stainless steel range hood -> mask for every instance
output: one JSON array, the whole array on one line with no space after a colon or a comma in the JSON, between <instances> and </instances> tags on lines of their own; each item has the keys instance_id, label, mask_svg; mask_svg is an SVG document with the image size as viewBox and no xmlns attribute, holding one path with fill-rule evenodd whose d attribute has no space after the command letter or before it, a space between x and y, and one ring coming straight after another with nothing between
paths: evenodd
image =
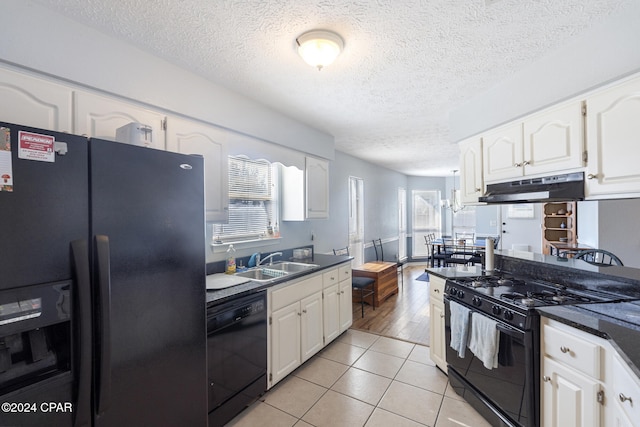
<instances>
[{"instance_id":1,"label":"stainless steel range hood","mask_svg":"<svg viewBox=\"0 0 640 427\"><path fill-rule=\"evenodd\" d=\"M571 201L584 200L584 172L576 172L567 174L557 175L540 178L533 178L525 179L503 183L491 184L487 185L486 195L479 198L479 202L485 202L489 204L504 204L560 201Z\"/></svg>"}]
</instances>

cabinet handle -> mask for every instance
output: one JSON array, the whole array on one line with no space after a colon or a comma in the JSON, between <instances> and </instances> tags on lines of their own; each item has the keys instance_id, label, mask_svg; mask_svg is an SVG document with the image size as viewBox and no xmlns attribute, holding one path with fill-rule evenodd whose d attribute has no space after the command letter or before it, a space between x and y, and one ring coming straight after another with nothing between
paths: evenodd
<instances>
[{"instance_id":1,"label":"cabinet handle","mask_svg":"<svg viewBox=\"0 0 640 427\"><path fill-rule=\"evenodd\" d=\"M521 163L516 163L515 162L514 167L519 168L517 167L522 167L523 164Z\"/></svg>"},{"instance_id":2,"label":"cabinet handle","mask_svg":"<svg viewBox=\"0 0 640 427\"><path fill-rule=\"evenodd\" d=\"M568 347L562 346L561 345L560 349L562 353L569 353L571 351Z\"/></svg>"},{"instance_id":3,"label":"cabinet handle","mask_svg":"<svg viewBox=\"0 0 640 427\"><path fill-rule=\"evenodd\" d=\"M440 314L440 318L444 318L446 316L444 314Z\"/></svg>"},{"instance_id":4,"label":"cabinet handle","mask_svg":"<svg viewBox=\"0 0 640 427\"><path fill-rule=\"evenodd\" d=\"M296 314L299 316L301 316L301 313L299 312Z\"/></svg>"},{"instance_id":5,"label":"cabinet handle","mask_svg":"<svg viewBox=\"0 0 640 427\"><path fill-rule=\"evenodd\" d=\"M633 404L632 398L630 397L625 396L623 393L620 393L618 397L619 397L620 402L621 402L625 403L623 402L627 401L631 404Z\"/></svg>"},{"instance_id":6,"label":"cabinet handle","mask_svg":"<svg viewBox=\"0 0 640 427\"><path fill-rule=\"evenodd\" d=\"M551 378L550 377L545 375L544 377L543 375L543 381L546 382L551 382Z\"/></svg>"},{"instance_id":7,"label":"cabinet handle","mask_svg":"<svg viewBox=\"0 0 640 427\"><path fill-rule=\"evenodd\" d=\"M526 161L526 159L522 164L523 166L530 165L530 161Z\"/></svg>"},{"instance_id":8,"label":"cabinet handle","mask_svg":"<svg viewBox=\"0 0 640 427\"><path fill-rule=\"evenodd\" d=\"M306 314L307 312L307 311L305 308L302 312Z\"/></svg>"},{"instance_id":9,"label":"cabinet handle","mask_svg":"<svg viewBox=\"0 0 640 427\"><path fill-rule=\"evenodd\" d=\"M438 289L434 289L435 294L436 293L440 293L440 290Z\"/></svg>"},{"instance_id":10,"label":"cabinet handle","mask_svg":"<svg viewBox=\"0 0 640 427\"><path fill-rule=\"evenodd\" d=\"M480 192L483 190L480 188L475 188L475 192Z\"/></svg>"},{"instance_id":11,"label":"cabinet handle","mask_svg":"<svg viewBox=\"0 0 640 427\"><path fill-rule=\"evenodd\" d=\"M590 181L591 180L599 178L599 175L597 174L588 174L587 177Z\"/></svg>"}]
</instances>

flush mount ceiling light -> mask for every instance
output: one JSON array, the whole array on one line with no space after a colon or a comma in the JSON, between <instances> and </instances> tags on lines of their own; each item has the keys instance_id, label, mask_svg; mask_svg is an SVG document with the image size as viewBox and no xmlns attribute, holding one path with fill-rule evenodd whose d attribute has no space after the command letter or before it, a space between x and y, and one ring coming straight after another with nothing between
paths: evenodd
<instances>
[{"instance_id":1,"label":"flush mount ceiling light","mask_svg":"<svg viewBox=\"0 0 640 427\"><path fill-rule=\"evenodd\" d=\"M299 36L296 40L298 47L298 54L310 65L316 67L320 70L324 67L332 63L341 52L344 47L344 42L340 36L336 33L324 30L313 30Z\"/></svg>"}]
</instances>

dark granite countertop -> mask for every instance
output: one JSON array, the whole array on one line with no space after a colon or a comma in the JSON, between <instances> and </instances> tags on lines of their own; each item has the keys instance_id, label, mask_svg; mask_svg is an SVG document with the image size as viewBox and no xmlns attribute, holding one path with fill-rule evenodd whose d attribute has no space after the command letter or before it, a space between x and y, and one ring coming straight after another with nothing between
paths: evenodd
<instances>
[{"instance_id":1,"label":"dark granite countertop","mask_svg":"<svg viewBox=\"0 0 640 427\"><path fill-rule=\"evenodd\" d=\"M216 290L208 290L206 300L207 306L211 306L228 301L236 297L243 296L260 291L292 279L298 279L307 275L315 273L322 270L327 269L348 261L353 258L349 256L340 256L320 254L314 254L312 258L301 260L296 260L296 262L301 262L319 265L316 268L306 271L302 274L297 274L293 277L284 277L268 283L264 283L253 281L222 289Z\"/></svg>"},{"instance_id":2,"label":"dark granite countertop","mask_svg":"<svg viewBox=\"0 0 640 427\"><path fill-rule=\"evenodd\" d=\"M611 303L556 306L539 308L536 310L542 315L608 340L637 376L640 377L640 347L638 343L640 339L640 302L625 302Z\"/></svg>"}]
</instances>

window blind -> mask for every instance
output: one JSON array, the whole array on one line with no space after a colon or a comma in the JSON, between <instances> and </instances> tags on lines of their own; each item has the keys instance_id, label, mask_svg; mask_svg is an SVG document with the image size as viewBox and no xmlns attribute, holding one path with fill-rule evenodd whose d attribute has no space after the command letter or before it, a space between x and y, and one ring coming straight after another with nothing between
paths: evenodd
<instances>
[{"instance_id":1,"label":"window blind","mask_svg":"<svg viewBox=\"0 0 640 427\"><path fill-rule=\"evenodd\" d=\"M274 177L275 169L267 160L254 160L237 156L229 156L229 219L227 224L214 224L214 239L223 242L250 240L265 237L268 227L274 225L275 210L276 192L274 188Z\"/></svg>"}]
</instances>

